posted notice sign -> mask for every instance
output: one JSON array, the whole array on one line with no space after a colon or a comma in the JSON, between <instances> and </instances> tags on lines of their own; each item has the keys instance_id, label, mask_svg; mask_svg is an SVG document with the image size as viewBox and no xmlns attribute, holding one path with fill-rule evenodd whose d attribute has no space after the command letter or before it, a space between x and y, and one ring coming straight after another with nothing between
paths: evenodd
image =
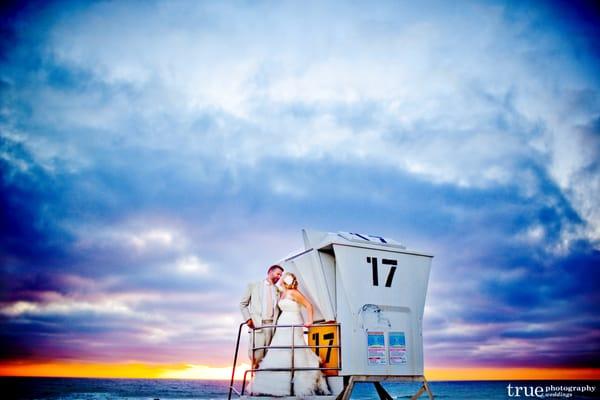
<instances>
[{"instance_id":1,"label":"posted notice sign","mask_svg":"<svg viewBox=\"0 0 600 400\"><path fill-rule=\"evenodd\" d=\"M407 363L406 352L406 343L405 336L404 332L389 332L389 360L391 365L405 364Z\"/></svg>"},{"instance_id":2,"label":"posted notice sign","mask_svg":"<svg viewBox=\"0 0 600 400\"><path fill-rule=\"evenodd\" d=\"M367 332L367 349L368 365L387 365L387 360L386 354L385 337L384 332Z\"/></svg>"}]
</instances>

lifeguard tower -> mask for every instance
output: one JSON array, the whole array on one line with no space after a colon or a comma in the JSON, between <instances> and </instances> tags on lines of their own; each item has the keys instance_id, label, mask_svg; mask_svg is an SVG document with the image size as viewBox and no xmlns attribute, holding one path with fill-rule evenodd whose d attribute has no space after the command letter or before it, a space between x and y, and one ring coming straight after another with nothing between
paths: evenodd
<instances>
[{"instance_id":1,"label":"lifeguard tower","mask_svg":"<svg viewBox=\"0 0 600 400\"><path fill-rule=\"evenodd\" d=\"M305 250L278 262L284 269L297 275L302 293L310 300L314 307L314 324L307 332L307 345L321 357L321 368L326 377L333 396L313 396L319 399L349 399L356 382L373 382L380 399L392 400L381 382L419 382L423 384L412 399L416 399L426 392L431 400L433 395L424 375L422 321L431 265L432 255L409 250L398 242L384 237L346 232L328 233L303 230ZM234 375L243 323L239 328L229 393L229 400L234 392L245 399L259 399L250 393L245 392L248 374L261 373L255 370L246 370L240 391L234 387ZM290 389L290 398L295 398L293 391L294 366L292 361ZM303 344L294 347L307 347Z\"/></svg>"}]
</instances>

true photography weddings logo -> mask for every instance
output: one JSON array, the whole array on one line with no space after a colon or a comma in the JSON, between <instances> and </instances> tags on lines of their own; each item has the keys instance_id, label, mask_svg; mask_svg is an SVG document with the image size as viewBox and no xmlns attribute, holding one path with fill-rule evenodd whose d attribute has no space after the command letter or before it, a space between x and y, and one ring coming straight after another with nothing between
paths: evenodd
<instances>
[{"instance_id":1,"label":"true photography weddings logo","mask_svg":"<svg viewBox=\"0 0 600 400\"><path fill-rule=\"evenodd\" d=\"M598 395L596 386L587 384L575 384L571 385L565 384L553 384L537 385L533 386L508 384L506 387L508 397L515 398L574 398L579 395L587 395L596 397Z\"/></svg>"}]
</instances>

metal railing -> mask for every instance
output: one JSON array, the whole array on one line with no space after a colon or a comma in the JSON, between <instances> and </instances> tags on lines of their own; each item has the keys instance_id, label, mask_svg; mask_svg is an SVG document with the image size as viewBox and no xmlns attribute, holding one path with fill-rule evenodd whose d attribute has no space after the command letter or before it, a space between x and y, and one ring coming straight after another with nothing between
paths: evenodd
<instances>
[{"instance_id":1,"label":"metal railing","mask_svg":"<svg viewBox=\"0 0 600 400\"><path fill-rule=\"evenodd\" d=\"M263 368L265 369L253 368L245 371L242 383L241 391L236 390L234 386L235 372L242 328L247 322L243 322L239 327L234 358L231 378L228 396L228 400L231 400L232 391L235 391L238 396L244 395L248 373L273 372L290 372L290 395L294 394L294 375L296 371L337 371L341 370L341 364L342 354L341 345L295 345L294 333L296 328L305 328L305 325L265 325L258 327L252 328L252 364L255 365L255 360L254 355L257 350L287 349L291 350L291 368ZM337 367L314 368L300 367L295 367L294 362L294 354L296 349L328 349L330 350L338 349ZM276 329L285 328L290 328L292 339L290 346L255 346L255 334L257 329L272 328ZM340 330L340 323L325 323L312 325L320 327L335 326L337 330L338 343L341 343Z\"/></svg>"},{"instance_id":2,"label":"metal railing","mask_svg":"<svg viewBox=\"0 0 600 400\"><path fill-rule=\"evenodd\" d=\"M230 383L228 395L228 400L230 400L231 399L232 391L236 391L236 394L241 395L241 393L236 390L233 384L234 383L236 366L237 362L237 358L239 349L239 343L240 341L242 328L248 323L244 322L239 325L239 326L236 345L235 350L233 363L232 372Z\"/></svg>"}]
</instances>

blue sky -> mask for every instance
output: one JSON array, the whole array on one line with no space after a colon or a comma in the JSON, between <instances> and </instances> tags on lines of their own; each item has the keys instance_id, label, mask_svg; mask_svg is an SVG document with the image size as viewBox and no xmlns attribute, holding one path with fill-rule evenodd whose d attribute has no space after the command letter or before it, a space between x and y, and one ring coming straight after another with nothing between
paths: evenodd
<instances>
[{"instance_id":1,"label":"blue sky","mask_svg":"<svg viewBox=\"0 0 600 400\"><path fill-rule=\"evenodd\" d=\"M4 10L0 59L1 275L2 360L63 360L169 362L228 365L239 313L237 305L245 284L262 276L264 268L302 245L301 228L382 234L413 248L435 254L424 322L426 365L597 367L600 338L598 280L600 261L600 123L598 15L587 2L386 2L98 2L35 2Z\"/></svg>"}]
</instances>

